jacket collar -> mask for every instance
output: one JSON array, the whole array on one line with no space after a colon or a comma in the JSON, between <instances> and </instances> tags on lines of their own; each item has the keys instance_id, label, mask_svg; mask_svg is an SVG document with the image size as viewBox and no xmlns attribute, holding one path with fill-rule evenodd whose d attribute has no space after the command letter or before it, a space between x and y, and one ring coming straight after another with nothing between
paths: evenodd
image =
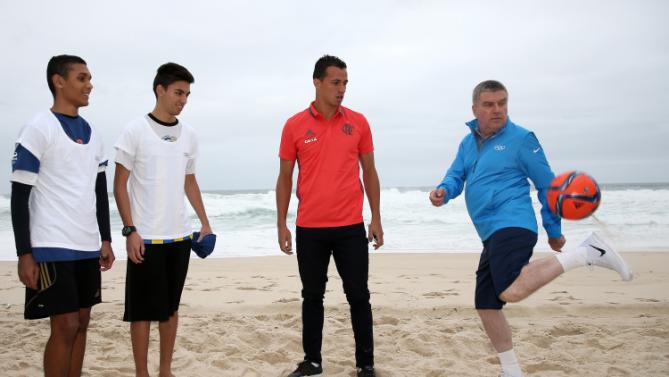
<instances>
[{"instance_id":1,"label":"jacket collar","mask_svg":"<svg viewBox=\"0 0 669 377\"><path fill-rule=\"evenodd\" d=\"M478 136L476 137L481 137L480 133L478 131L479 123L478 119L474 119L470 121L465 123L470 129L473 135ZM494 137L504 132L512 123L510 117L507 116L507 120L503 127L494 134L490 137Z\"/></svg>"}]
</instances>

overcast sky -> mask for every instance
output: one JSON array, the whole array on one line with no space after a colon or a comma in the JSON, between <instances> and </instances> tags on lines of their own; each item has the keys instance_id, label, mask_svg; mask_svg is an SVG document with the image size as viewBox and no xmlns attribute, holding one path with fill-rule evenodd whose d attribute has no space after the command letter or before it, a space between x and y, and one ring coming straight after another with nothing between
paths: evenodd
<instances>
[{"instance_id":1,"label":"overcast sky","mask_svg":"<svg viewBox=\"0 0 669 377\"><path fill-rule=\"evenodd\" d=\"M350 82L343 105L366 114L373 131L377 166L383 187L436 185L452 161L461 138L468 132L463 123L471 119L471 91L478 82L490 78L501 80L510 91L509 114L512 120L536 132L556 173L572 169L586 170L601 182L669 182L669 25L669 2L663 1L341 1L63 1L4 1L0 3L1 78L0 111L2 118L0 156L5 156L6 177L0 191L7 194L13 144L22 125L36 112L49 108L53 102L44 77L49 57L64 53L79 55L87 61L95 85L89 106L80 113L103 134L109 158L113 159L113 144L128 121L153 109L152 82L157 66L170 60L185 65L195 76L191 97L180 119L192 125L199 135L201 155L198 165L198 179L203 189L273 189L279 166L277 155L281 130L286 119L306 107L315 96L311 76L316 59L325 53L339 56L347 63Z\"/></svg>"}]
</instances>

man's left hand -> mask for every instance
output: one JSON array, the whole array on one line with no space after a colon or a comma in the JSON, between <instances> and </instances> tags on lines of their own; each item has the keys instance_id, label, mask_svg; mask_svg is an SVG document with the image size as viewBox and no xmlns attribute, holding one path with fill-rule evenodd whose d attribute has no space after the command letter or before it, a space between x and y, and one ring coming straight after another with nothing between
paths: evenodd
<instances>
[{"instance_id":1,"label":"man's left hand","mask_svg":"<svg viewBox=\"0 0 669 377\"><path fill-rule=\"evenodd\" d=\"M566 241L565 237L562 235L559 237L552 238L550 237L548 238L548 242L552 250L559 252L561 252L562 247L565 245Z\"/></svg>"},{"instance_id":2,"label":"man's left hand","mask_svg":"<svg viewBox=\"0 0 669 377\"><path fill-rule=\"evenodd\" d=\"M214 233L213 232L209 224L205 225L202 225L200 232L199 239L195 241L199 242L203 240L202 239L207 235L210 234Z\"/></svg>"}]
</instances>

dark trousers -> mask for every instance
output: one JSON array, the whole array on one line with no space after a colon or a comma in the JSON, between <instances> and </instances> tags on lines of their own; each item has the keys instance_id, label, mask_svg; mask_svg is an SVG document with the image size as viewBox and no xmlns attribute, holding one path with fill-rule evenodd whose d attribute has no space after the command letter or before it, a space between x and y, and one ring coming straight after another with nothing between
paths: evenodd
<instances>
[{"instance_id":1,"label":"dark trousers","mask_svg":"<svg viewBox=\"0 0 669 377\"><path fill-rule=\"evenodd\" d=\"M325 228L308 228L296 227L296 241L298 265L303 288L302 295L303 346L306 360L321 363L322 332L324 323L324 311L323 300L326 287L328 266L332 254L337 270L343 282L343 288L349 304L356 347L356 367L373 366L373 324L368 283L368 270L369 266L368 243L363 223L348 226Z\"/></svg>"}]
</instances>

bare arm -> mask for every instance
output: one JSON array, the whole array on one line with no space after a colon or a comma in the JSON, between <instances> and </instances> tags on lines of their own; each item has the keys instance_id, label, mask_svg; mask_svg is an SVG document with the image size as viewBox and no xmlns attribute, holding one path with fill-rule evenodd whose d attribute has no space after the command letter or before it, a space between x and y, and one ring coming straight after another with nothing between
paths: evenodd
<instances>
[{"instance_id":1,"label":"bare arm","mask_svg":"<svg viewBox=\"0 0 669 377\"><path fill-rule=\"evenodd\" d=\"M278 241L281 249L284 253L289 255L292 254L292 237L286 223L286 219L292 190L292 180L295 163L295 161L287 160L280 160L280 170L276 186L277 225L278 235Z\"/></svg>"},{"instance_id":2,"label":"bare arm","mask_svg":"<svg viewBox=\"0 0 669 377\"><path fill-rule=\"evenodd\" d=\"M131 172L122 165L116 162L116 166L114 178L114 195L118 210L124 226L134 226L131 212L129 195L127 189L127 182ZM138 232L132 232L126 239L126 249L129 259L135 263L141 263L143 260L144 251L145 247L142 239Z\"/></svg>"},{"instance_id":3,"label":"bare arm","mask_svg":"<svg viewBox=\"0 0 669 377\"><path fill-rule=\"evenodd\" d=\"M204 206L200 189L196 179L195 174L187 174L185 178L185 193L201 224L200 239L202 239L205 235L213 233L212 232Z\"/></svg>"},{"instance_id":4,"label":"bare arm","mask_svg":"<svg viewBox=\"0 0 669 377\"><path fill-rule=\"evenodd\" d=\"M363 179L364 187L368 200L372 214L372 217L368 232L368 237L369 241L375 240L374 248L378 249L384 244L382 227L381 223L380 206L380 184L374 161L374 156L373 152L371 152L360 156L360 161L363 171Z\"/></svg>"},{"instance_id":5,"label":"bare arm","mask_svg":"<svg viewBox=\"0 0 669 377\"><path fill-rule=\"evenodd\" d=\"M127 183L130 173L123 165L116 163L116 166L113 185L115 201L123 224L128 226L133 225L132 217L131 213L129 195L127 189Z\"/></svg>"}]
</instances>

